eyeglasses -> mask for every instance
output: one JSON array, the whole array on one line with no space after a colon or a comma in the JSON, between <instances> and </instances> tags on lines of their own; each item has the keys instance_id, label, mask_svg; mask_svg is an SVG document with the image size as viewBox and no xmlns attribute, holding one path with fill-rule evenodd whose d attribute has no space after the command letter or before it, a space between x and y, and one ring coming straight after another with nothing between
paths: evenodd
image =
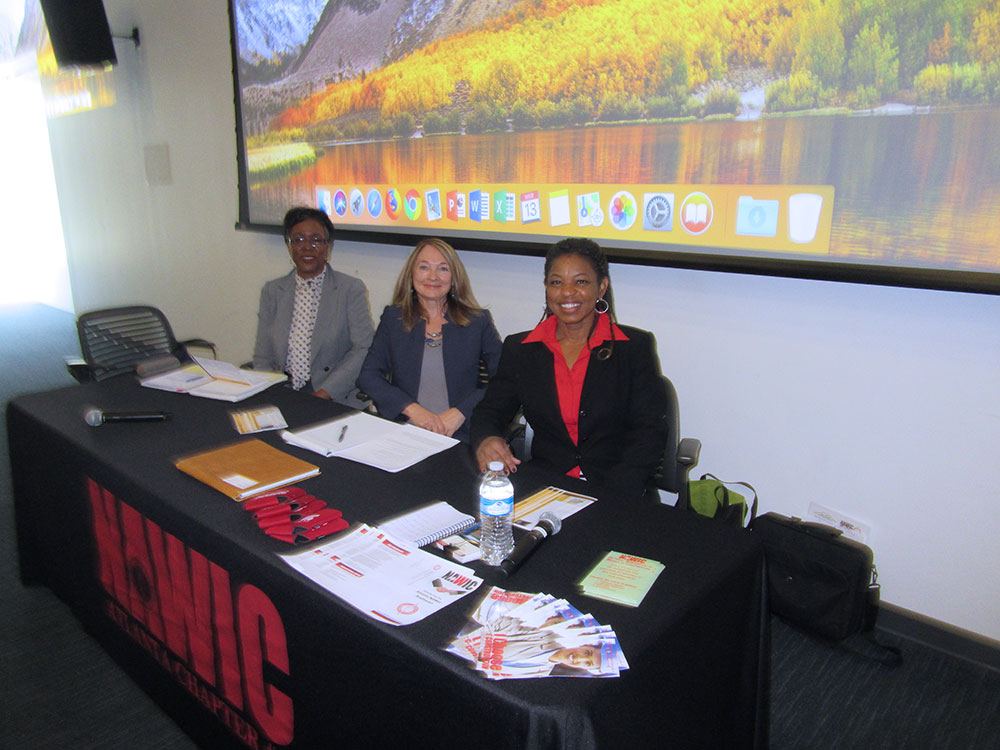
<instances>
[{"instance_id":1,"label":"eyeglasses","mask_svg":"<svg viewBox=\"0 0 1000 750\"><path fill-rule=\"evenodd\" d=\"M331 244L329 239L316 236L311 237L293 236L288 241L290 246L297 248L302 248L308 246L314 249L326 247Z\"/></svg>"}]
</instances>

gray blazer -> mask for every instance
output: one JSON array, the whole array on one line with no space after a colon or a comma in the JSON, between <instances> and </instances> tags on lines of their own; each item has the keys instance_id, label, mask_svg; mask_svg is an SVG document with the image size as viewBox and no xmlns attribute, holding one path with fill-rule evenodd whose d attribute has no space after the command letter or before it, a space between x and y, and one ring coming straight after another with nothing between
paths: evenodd
<instances>
[{"instance_id":1,"label":"gray blazer","mask_svg":"<svg viewBox=\"0 0 1000 750\"><path fill-rule=\"evenodd\" d=\"M324 390L336 401L355 408L363 408L364 404L355 398L357 390L355 384L374 334L366 287L361 280L335 271L328 264L311 344L311 383L315 390ZM286 276L267 282L261 290L258 325L253 360L255 368L281 372L285 370L295 294L295 270Z\"/></svg>"}]
</instances>

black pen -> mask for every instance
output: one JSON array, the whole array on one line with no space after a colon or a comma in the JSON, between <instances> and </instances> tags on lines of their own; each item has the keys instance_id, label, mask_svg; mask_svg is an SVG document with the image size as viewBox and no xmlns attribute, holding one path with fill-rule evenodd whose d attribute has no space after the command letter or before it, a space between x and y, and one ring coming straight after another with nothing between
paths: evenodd
<instances>
[{"instance_id":1,"label":"black pen","mask_svg":"<svg viewBox=\"0 0 1000 750\"><path fill-rule=\"evenodd\" d=\"M348 425L344 425L341 430L338 440L338 442L343 442L346 433L348 428Z\"/></svg>"}]
</instances>

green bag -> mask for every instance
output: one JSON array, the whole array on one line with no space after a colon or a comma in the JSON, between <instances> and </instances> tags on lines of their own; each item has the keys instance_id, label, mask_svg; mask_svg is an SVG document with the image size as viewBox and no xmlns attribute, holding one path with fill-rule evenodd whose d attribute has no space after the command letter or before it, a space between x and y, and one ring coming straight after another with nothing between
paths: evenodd
<instances>
[{"instance_id":1,"label":"green bag","mask_svg":"<svg viewBox=\"0 0 1000 750\"><path fill-rule=\"evenodd\" d=\"M711 474L703 474L700 480L689 481L686 487L686 491L681 493L677 503L677 507L688 509L707 517L719 519L724 522L745 526L756 517L758 501L756 490L747 482L726 482ZM749 505L745 496L730 489L727 485L740 485L748 489L753 495L753 502Z\"/></svg>"}]
</instances>

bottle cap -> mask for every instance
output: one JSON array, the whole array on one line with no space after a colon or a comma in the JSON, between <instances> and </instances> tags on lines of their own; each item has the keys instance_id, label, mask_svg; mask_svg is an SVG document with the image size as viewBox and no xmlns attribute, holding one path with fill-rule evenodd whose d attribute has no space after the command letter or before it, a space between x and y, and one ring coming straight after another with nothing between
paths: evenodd
<instances>
[{"instance_id":1,"label":"bottle cap","mask_svg":"<svg viewBox=\"0 0 1000 750\"><path fill-rule=\"evenodd\" d=\"M500 461L493 461L489 463L489 470L493 472L498 472L503 471L503 463Z\"/></svg>"}]
</instances>

